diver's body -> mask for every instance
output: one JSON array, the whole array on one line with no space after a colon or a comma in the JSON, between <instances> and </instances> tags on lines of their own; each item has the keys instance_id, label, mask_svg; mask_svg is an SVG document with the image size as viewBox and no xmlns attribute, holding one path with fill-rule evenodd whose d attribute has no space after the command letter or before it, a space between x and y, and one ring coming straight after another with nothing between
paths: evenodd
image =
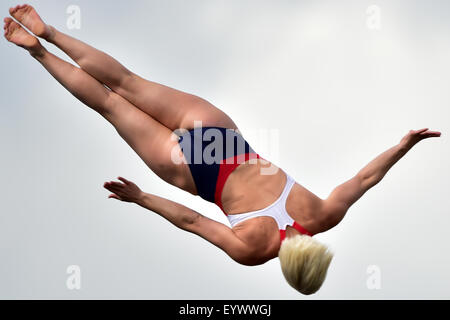
<instances>
[{"instance_id":1,"label":"diver's body","mask_svg":"<svg viewBox=\"0 0 450 320\"><path fill-rule=\"evenodd\" d=\"M216 203L230 218L232 228L204 216L182 205L160 197L142 192L135 184L121 177L122 182L108 182L103 186L112 192L111 198L134 202L161 215L180 228L197 234L222 249L237 262L248 265L261 264L277 256L283 240L302 234L311 236L328 230L341 221L350 206L382 179L389 169L419 141L425 138L440 136L440 133L425 129L409 132L399 143L376 158L349 180L333 190L327 199L321 199L295 181L285 172L261 157L250 148L243 155L254 158L243 161L229 170L224 163L218 163L209 180L203 181L205 170L212 169L204 163L197 167L190 166L186 161L186 152L180 145L180 139L173 132L179 129L194 130L196 121L201 121L201 126L214 128L222 132L236 132L237 137L245 142L233 120L222 111L202 98L143 79L130 71L108 55L45 24L31 6L25 5L9 9L10 13L20 23L5 17L5 36L9 41L26 49L58 81L79 100L100 114L113 125L121 136L161 179L192 194L199 195ZM46 50L36 37L40 37L57 46L72 58L80 67L75 66L57 57ZM235 219L238 215L251 213L252 217L241 221ZM267 168L272 170L272 174L261 174ZM28 33L19 23L28 28L35 36ZM232 152L231 157L239 157L240 152Z\"/></svg>"}]
</instances>

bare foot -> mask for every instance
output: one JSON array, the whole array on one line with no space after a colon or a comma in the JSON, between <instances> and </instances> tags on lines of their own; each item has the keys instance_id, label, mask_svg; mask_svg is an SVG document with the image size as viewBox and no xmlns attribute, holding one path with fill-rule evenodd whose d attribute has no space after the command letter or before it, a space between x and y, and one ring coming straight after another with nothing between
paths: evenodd
<instances>
[{"instance_id":1,"label":"bare foot","mask_svg":"<svg viewBox=\"0 0 450 320\"><path fill-rule=\"evenodd\" d=\"M19 5L15 7L8 9L12 17L13 17L29 30L35 35L42 38L46 39L52 36L52 32L51 27L45 24L36 11L32 6L26 4L24 5Z\"/></svg>"},{"instance_id":2,"label":"bare foot","mask_svg":"<svg viewBox=\"0 0 450 320\"><path fill-rule=\"evenodd\" d=\"M4 35L7 40L15 44L28 50L32 54L39 54L43 48L38 39L30 34L19 24L9 17L4 19Z\"/></svg>"}]
</instances>

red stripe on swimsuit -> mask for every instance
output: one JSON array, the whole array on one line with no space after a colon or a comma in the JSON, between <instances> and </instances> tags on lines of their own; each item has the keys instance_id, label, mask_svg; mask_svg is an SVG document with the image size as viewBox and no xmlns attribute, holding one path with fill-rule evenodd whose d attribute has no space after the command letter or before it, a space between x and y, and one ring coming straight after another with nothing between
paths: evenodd
<instances>
[{"instance_id":1,"label":"red stripe on swimsuit","mask_svg":"<svg viewBox=\"0 0 450 320\"><path fill-rule=\"evenodd\" d=\"M215 194L214 199L215 197L215 202L221 209L226 216L227 214L223 209L221 197L223 189L226 181L230 174L241 164L252 159L260 159L261 157L256 153L247 153L245 154L238 155L231 157L227 158L221 161L219 169L219 172L216 184Z\"/></svg>"},{"instance_id":2,"label":"red stripe on swimsuit","mask_svg":"<svg viewBox=\"0 0 450 320\"><path fill-rule=\"evenodd\" d=\"M307 235L312 237L314 235L311 233L295 221L294 222L292 226L293 227L299 232L302 234ZM280 241L282 242L286 237L286 230L280 230Z\"/></svg>"}]
</instances>

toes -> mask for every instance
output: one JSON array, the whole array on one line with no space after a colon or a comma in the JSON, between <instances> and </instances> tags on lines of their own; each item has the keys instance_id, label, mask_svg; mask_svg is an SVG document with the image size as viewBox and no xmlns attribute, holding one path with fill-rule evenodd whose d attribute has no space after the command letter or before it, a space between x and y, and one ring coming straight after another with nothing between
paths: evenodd
<instances>
[{"instance_id":1,"label":"toes","mask_svg":"<svg viewBox=\"0 0 450 320\"><path fill-rule=\"evenodd\" d=\"M4 30L7 30L9 26L12 21L12 19L10 18L4 18L4 27L3 25Z\"/></svg>"},{"instance_id":2,"label":"toes","mask_svg":"<svg viewBox=\"0 0 450 320\"><path fill-rule=\"evenodd\" d=\"M10 14L14 14L18 9L19 6L14 6L16 7L11 7L9 10Z\"/></svg>"},{"instance_id":3,"label":"toes","mask_svg":"<svg viewBox=\"0 0 450 320\"><path fill-rule=\"evenodd\" d=\"M9 37L10 36L11 36L13 32L17 29L18 29L18 25L15 23L12 22L14 21L9 21L6 27L5 31Z\"/></svg>"},{"instance_id":4,"label":"toes","mask_svg":"<svg viewBox=\"0 0 450 320\"><path fill-rule=\"evenodd\" d=\"M18 5L14 7L11 7L9 10L10 14L13 15L17 13L18 13L19 10L25 9L31 6L27 5L29 4L25 4L21 5Z\"/></svg>"},{"instance_id":5,"label":"toes","mask_svg":"<svg viewBox=\"0 0 450 320\"><path fill-rule=\"evenodd\" d=\"M19 6L19 9L32 9L32 6L27 4L22 4L24 5Z\"/></svg>"}]
</instances>

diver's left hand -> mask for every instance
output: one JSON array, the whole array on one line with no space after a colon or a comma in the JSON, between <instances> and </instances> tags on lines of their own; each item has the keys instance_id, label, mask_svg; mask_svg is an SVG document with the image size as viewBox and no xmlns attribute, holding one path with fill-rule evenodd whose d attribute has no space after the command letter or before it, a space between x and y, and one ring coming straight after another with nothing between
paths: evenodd
<instances>
[{"instance_id":1,"label":"diver's left hand","mask_svg":"<svg viewBox=\"0 0 450 320\"><path fill-rule=\"evenodd\" d=\"M400 143L400 146L407 149L410 149L416 144L420 141L428 138L435 137L439 137L441 136L441 132L435 131L431 131L427 128L423 128L425 129L415 130L410 130L408 134L404 137L402 139Z\"/></svg>"}]
</instances>

